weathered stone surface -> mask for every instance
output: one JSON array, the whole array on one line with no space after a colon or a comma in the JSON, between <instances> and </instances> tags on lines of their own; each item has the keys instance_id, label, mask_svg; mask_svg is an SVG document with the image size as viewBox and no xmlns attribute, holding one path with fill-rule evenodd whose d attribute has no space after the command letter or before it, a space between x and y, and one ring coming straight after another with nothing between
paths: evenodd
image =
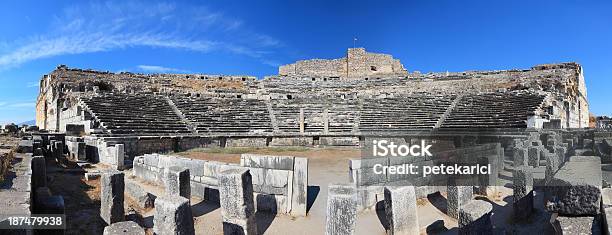
<instances>
[{"instance_id":1,"label":"weathered stone surface","mask_svg":"<svg viewBox=\"0 0 612 235\"><path fill-rule=\"evenodd\" d=\"M521 146L520 146L513 148L513 154L514 158L513 162L515 167L528 165L528 153L526 148Z\"/></svg>"},{"instance_id":2,"label":"weathered stone surface","mask_svg":"<svg viewBox=\"0 0 612 235\"><path fill-rule=\"evenodd\" d=\"M184 197L190 200L191 196L190 178L189 169L183 167L174 166L164 169L164 182L165 186L166 194L171 195L176 195Z\"/></svg>"},{"instance_id":3,"label":"weathered stone surface","mask_svg":"<svg viewBox=\"0 0 612 235\"><path fill-rule=\"evenodd\" d=\"M296 216L306 216L307 210L308 183L308 159L304 158L296 157L294 161L293 182L292 189L293 190L291 199L291 215Z\"/></svg>"},{"instance_id":4,"label":"weathered stone surface","mask_svg":"<svg viewBox=\"0 0 612 235\"><path fill-rule=\"evenodd\" d=\"M139 206L143 208L150 208L154 206L154 201L155 203L156 196L148 192L147 192L138 184L128 180L128 181L125 182L127 194L134 199Z\"/></svg>"},{"instance_id":5,"label":"weathered stone surface","mask_svg":"<svg viewBox=\"0 0 612 235\"><path fill-rule=\"evenodd\" d=\"M492 205L488 202L480 200L474 200L464 205L460 210L458 220L459 230L459 234L492 234L492 225L491 221Z\"/></svg>"},{"instance_id":6,"label":"weathered stone surface","mask_svg":"<svg viewBox=\"0 0 612 235\"><path fill-rule=\"evenodd\" d=\"M540 147L533 147L533 146L528 148L528 165L533 167L537 167L539 166L540 154Z\"/></svg>"},{"instance_id":7,"label":"weathered stone surface","mask_svg":"<svg viewBox=\"0 0 612 235\"><path fill-rule=\"evenodd\" d=\"M100 201L101 199L100 215L104 221L108 224L119 222L124 220L124 191L125 187L124 180L124 173L120 172L111 171L103 174L101 182L101 194Z\"/></svg>"},{"instance_id":8,"label":"weathered stone surface","mask_svg":"<svg viewBox=\"0 0 612 235\"><path fill-rule=\"evenodd\" d=\"M561 216L556 218L559 223L563 234L568 234L572 235L577 234L581 235L584 234L602 234L602 225L599 217L592 217L588 216L582 217L565 217Z\"/></svg>"},{"instance_id":9,"label":"weathered stone surface","mask_svg":"<svg viewBox=\"0 0 612 235\"><path fill-rule=\"evenodd\" d=\"M36 156L31 158L32 176L32 187L35 191L37 187L46 187L46 162L44 157L42 156Z\"/></svg>"},{"instance_id":10,"label":"weathered stone surface","mask_svg":"<svg viewBox=\"0 0 612 235\"><path fill-rule=\"evenodd\" d=\"M603 209L603 223L604 223L602 227L603 229L603 233L606 234L612 234L612 208L608 207Z\"/></svg>"},{"instance_id":11,"label":"weathered stone surface","mask_svg":"<svg viewBox=\"0 0 612 235\"><path fill-rule=\"evenodd\" d=\"M145 233L144 229L139 226L138 224L132 221L128 221L124 222L121 222L115 223L104 228L104 232L103 235L144 235Z\"/></svg>"},{"instance_id":12,"label":"weathered stone surface","mask_svg":"<svg viewBox=\"0 0 612 235\"><path fill-rule=\"evenodd\" d=\"M602 191L602 204L603 208L605 208L612 207L612 188L603 188Z\"/></svg>"},{"instance_id":13,"label":"weathered stone surface","mask_svg":"<svg viewBox=\"0 0 612 235\"><path fill-rule=\"evenodd\" d=\"M388 234L393 235L397 235L404 234L408 235L413 234L419 234L419 226L417 210L416 195L414 186L390 186L384 188L384 198L386 218L389 223L389 227Z\"/></svg>"},{"instance_id":14,"label":"weathered stone surface","mask_svg":"<svg viewBox=\"0 0 612 235\"><path fill-rule=\"evenodd\" d=\"M530 217L533 211L534 207L533 179L533 178L533 167L520 167L513 170L513 209L515 221L518 221L526 219Z\"/></svg>"},{"instance_id":15,"label":"weathered stone surface","mask_svg":"<svg viewBox=\"0 0 612 235\"><path fill-rule=\"evenodd\" d=\"M257 234L257 227L255 221L255 213L251 175L248 169L236 167L224 167L219 176L219 191L224 234Z\"/></svg>"},{"instance_id":16,"label":"weathered stone surface","mask_svg":"<svg viewBox=\"0 0 612 235\"><path fill-rule=\"evenodd\" d=\"M195 234L193 217L189 201L185 198L174 195L166 195L157 198L155 202L155 210L153 231L155 234L166 235L176 234L177 235L191 235Z\"/></svg>"},{"instance_id":17,"label":"weathered stone surface","mask_svg":"<svg viewBox=\"0 0 612 235\"><path fill-rule=\"evenodd\" d=\"M293 170L294 166L294 156L274 156L268 155L246 154L241 154L241 166L258 168L262 168L282 170Z\"/></svg>"},{"instance_id":18,"label":"weathered stone surface","mask_svg":"<svg viewBox=\"0 0 612 235\"><path fill-rule=\"evenodd\" d=\"M454 185L455 183L450 180L447 191L447 215L454 218L459 218L459 214L461 207L467 203L472 199L473 195L473 186L462 186Z\"/></svg>"},{"instance_id":19,"label":"weathered stone surface","mask_svg":"<svg viewBox=\"0 0 612 235\"><path fill-rule=\"evenodd\" d=\"M546 189L551 197L546 206L548 211L557 212L563 215L596 215L600 213L600 209L602 184L602 178L601 163L598 158L581 156L577 157L572 157L554 176Z\"/></svg>"},{"instance_id":20,"label":"weathered stone surface","mask_svg":"<svg viewBox=\"0 0 612 235\"><path fill-rule=\"evenodd\" d=\"M331 184L328 187L329 192L328 193L326 219L326 235L347 235L354 234L357 214L357 204L358 202L355 187L351 185Z\"/></svg>"}]
</instances>

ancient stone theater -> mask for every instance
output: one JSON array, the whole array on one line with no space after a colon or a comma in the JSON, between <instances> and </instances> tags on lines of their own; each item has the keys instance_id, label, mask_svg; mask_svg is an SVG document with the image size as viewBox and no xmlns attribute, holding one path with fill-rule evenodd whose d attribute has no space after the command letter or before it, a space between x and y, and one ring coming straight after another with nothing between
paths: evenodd
<instances>
[{"instance_id":1,"label":"ancient stone theater","mask_svg":"<svg viewBox=\"0 0 612 235\"><path fill-rule=\"evenodd\" d=\"M195 234L217 234L221 229L227 234L287 233L287 228L296 226L307 234L352 234L356 231L386 231L392 234L434 234L441 229L458 227L460 234L523 233L556 230L572 234L582 228L610 229L601 225L601 215L612 214L611 190L604 188L611 176L601 166L612 161L612 132L589 128L589 106L582 66L576 63L541 64L529 68L504 70L424 73L408 70L392 55L369 52L362 48L350 48L342 58L302 60L278 67L278 74L262 78L246 75L116 73L60 66L42 77L36 105L36 123L41 131L22 138L17 152L23 166L14 174L40 184L34 202L34 210L58 205L46 186L45 159L53 177L69 177L65 172L79 171L75 182L101 182L87 184L100 195L89 213L104 219L94 230L106 227L109 231L148 230L158 234ZM466 160L487 166L488 178L478 178L469 184L458 184L454 177L424 176L420 178L373 172L379 169L393 169L414 164L432 168L451 161ZM370 139L417 145L433 154L401 158L367 156ZM239 156L190 155L198 149L242 149ZM84 216L70 209L82 202L66 199L66 211L70 227L85 226L78 220ZM191 205L192 195L217 206L200 213L196 208L201 203ZM284 147L290 156L260 151ZM270 211L291 216L263 216L259 211ZM33 189L15 184L27 197ZM209 223L211 216L221 217L223 222ZM289 147L304 148L306 152L290 152ZM133 209L132 213L123 211L124 202ZM441 210L436 195L443 200L446 206ZM52 193L61 193L71 188L62 187ZM63 169L71 165L79 165L73 169ZM24 205L10 205L16 210ZM58 180L48 182L52 187Z\"/></svg>"}]
</instances>

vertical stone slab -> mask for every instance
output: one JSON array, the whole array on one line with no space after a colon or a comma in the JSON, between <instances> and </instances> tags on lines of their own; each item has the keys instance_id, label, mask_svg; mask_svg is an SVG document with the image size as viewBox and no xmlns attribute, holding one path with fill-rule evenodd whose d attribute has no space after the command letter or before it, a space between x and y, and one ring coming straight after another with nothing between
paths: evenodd
<instances>
[{"instance_id":1,"label":"vertical stone slab","mask_svg":"<svg viewBox=\"0 0 612 235\"><path fill-rule=\"evenodd\" d=\"M534 206L533 181L533 168L529 167L521 167L513 170L513 201L514 217L515 221L520 221L529 218L533 212Z\"/></svg>"},{"instance_id":2,"label":"vertical stone slab","mask_svg":"<svg viewBox=\"0 0 612 235\"><path fill-rule=\"evenodd\" d=\"M234 234L238 234L253 235L257 234L257 227L255 219L255 212L253 196L253 187L251 175L249 170L245 168L231 167L224 167L221 171L218 178L221 210L223 222L223 230L225 235Z\"/></svg>"},{"instance_id":3,"label":"vertical stone slab","mask_svg":"<svg viewBox=\"0 0 612 235\"><path fill-rule=\"evenodd\" d=\"M355 230L357 211L357 206L358 202L357 197L357 192L355 186L351 185L333 184L328 185L328 193L326 217L326 235L347 235L354 234Z\"/></svg>"},{"instance_id":4,"label":"vertical stone slab","mask_svg":"<svg viewBox=\"0 0 612 235\"><path fill-rule=\"evenodd\" d=\"M329 111L326 107L326 109L324 109L323 117L324 125L324 134L328 134L329 132Z\"/></svg>"},{"instance_id":5,"label":"vertical stone slab","mask_svg":"<svg viewBox=\"0 0 612 235\"><path fill-rule=\"evenodd\" d=\"M124 222L121 222L115 223L104 228L104 230L103 235L121 235L123 234L128 235L145 235L145 230L142 228L136 223L132 221L128 221Z\"/></svg>"},{"instance_id":6,"label":"vertical stone slab","mask_svg":"<svg viewBox=\"0 0 612 235\"><path fill-rule=\"evenodd\" d=\"M520 146L513 148L513 158L514 156L513 163L514 163L513 167L523 166L528 165L528 156L527 149L521 146Z\"/></svg>"},{"instance_id":7,"label":"vertical stone slab","mask_svg":"<svg viewBox=\"0 0 612 235\"><path fill-rule=\"evenodd\" d=\"M450 178L447 191L447 215L458 220L459 216L459 212L462 206L469 202L473 196L473 186L465 186L457 185L453 179Z\"/></svg>"},{"instance_id":8,"label":"vertical stone slab","mask_svg":"<svg viewBox=\"0 0 612 235\"><path fill-rule=\"evenodd\" d=\"M540 148L539 146L535 147L536 146L532 146L528 148L528 165L533 167L537 167L539 166L540 152Z\"/></svg>"},{"instance_id":9,"label":"vertical stone slab","mask_svg":"<svg viewBox=\"0 0 612 235\"><path fill-rule=\"evenodd\" d=\"M291 215L296 216L306 216L307 212L307 201L308 179L308 158L295 157L294 159L293 184L292 189L293 191L291 201Z\"/></svg>"},{"instance_id":10,"label":"vertical stone slab","mask_svg":"<svg viewBox=\"0 0 612 235\"><path fill-rule=\"evenodd\" d=\"M104 221L108 224L119 222L124 220L124 192L125 188L124 179L124 173L115 171L103 173L101 183L101 196L100 198L101 202L100 215Z\"/></svg>"},{"instance_id":11,"label":"vertical stone slab","mask_svg":"<svg viewBox=\"0 0 612 235\"><path fill-rule=\"evenodd\" d=\"M172 166L164 169L164 179L166 194L170 195L174 195L181 196L190 200L191 196L190 177L190 173L189 169L182 167L176 166Z\"/></svg>"},{"instance_id":12,"label":"vertical stone slab","mask_svg":"<svg viewBox=\"0 0 612 235\"><path fill-rule=\"evenodd\" d=\"M31 158L32 176L32 192L36 192L36 189L40 187L46 187L46 162L44 157L42 156L35 156Z\"/></svg>"},{"instance_id":13,"label":"vertical stone slab","mask_svg":"<svg viewBox=\"0 0 612 235\"><path fill-rule=\"evenodd\" d=\"M83 161L87 160L86 153L86 143L82 142L78 142L77 145L77 159Z\"/></svg>"},{"instance_id":14,"label":"vertical stone slab","mask_svg":"<svg viewBox=\"0 0 612 235\"><path fill-rule=\"evenodd\" d=\"M384 188L384 196L385 212L387 220L389 223L389 229L387 234L392 235L404 235L419 234L419 227L417 211L416 195L414 186L392 186Z\"/></svg>"},{"instance_id":15,"label":"vertical stone slab","mask_svg":"<svg viewBox=\"0 0 612 235\"><path fill-rule=\"evenodd\" d=\"M300 133L302 133L302 135L305 131L305 122L304 109L302 108L300 108L299 119L299 123Z\"/></svg>"},{"instance_id":16,"label":"vertical stone slab","mask_svg":"<svg viewBox=\"0 0 612 235\"><path fill-rule=\"evenodd\" d=\"M117 167L117 170L123 170L125 166L124 165L125 152L124 145L122 144L116 144L113 149L115 152L111 155L114 157L113 162Z\"/></svg>"},{"instance_id":17,"label":"vertical stone slab","mask_svg":"<svg viewBox=\"0 0 612 235\"><path fill-rule=\"evenodd\" d=\"M165 195L161 197L158 197L155 201L154 225L153 230L154 234L165 235L191 235L195 234L193 217L189 201L185 198L173 195Z\"/></svg>"}]
</instances>

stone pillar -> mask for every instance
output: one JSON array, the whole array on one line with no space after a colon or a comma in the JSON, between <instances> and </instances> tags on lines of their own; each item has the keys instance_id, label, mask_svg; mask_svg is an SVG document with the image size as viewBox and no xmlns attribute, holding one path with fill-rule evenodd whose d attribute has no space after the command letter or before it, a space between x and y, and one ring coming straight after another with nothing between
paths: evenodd
<instances>
[{"instance_id":1,"label":"stone pillar","mask_svg":"<svg viewBox=\"0 0 612 235\"><path fill-rule=\"evenodd\" d=\"M125 222L121 222L115 223L104 228L104 230L103 235L119 235L123 234L128 235L145 235L145 232L143 228L142 228L136 223L132 221L127 221Z\"/></svg>"},{"instance_id":2,"label":"stone pillar","mask_svg":"<svg viewBox=\"0 0 612 235\"><path fill-rule=\"evenodd\" d=\"M46 162L44 157L42 156L35 156L31 158L32 178L31 182L32 186L32 191L35 192L37 188L42 187L46 187Z\"/></svg>"},{"instance_id":3,"label":"stone pillar","mask_svg":"<svg viewBox=\"0 0 612 235\"><path fill-rule=\"evenodd\" d=\"M172 166L164 169L164 179L166 194L170 195L174 195L181 196L190 200L191 196L190 177L190 173L189 169L182 167L176 166Z\"/></svg>"},{"instance_id":4,"label":"stone pillar","mask_svg":"<svg viewBox=\"0 0 612 235\"><path fill-rule=\"evenodd\" d=\"M77 145L77 159L81 161L83 161L87 160L86 155L86 143L82 142L78 142Z\"/></svg>"},{"instance_id":5,"label":"stone pillar","mask_svg":"<svg viewBox=\"0 0 612 235\"><path fill-rule=\"evenodd\" d=\"M463 186L457 185L453 179L449 179L449 182L447 192L447 215L458 220L459 216L459 212L462 206L469 202L473 196L473 186Z\"/></svg>"},{"instance_id":6,"label":"stone pillar","mask_svg":"<svg viewBox=\"0 0 612 235\"><path fill-rule=\"evenodd\" d=\"M357 211L357 193L355 187L351 185L333 184L328 185L328 193L326 217L326 235L349 235L354 234L355 230Z\"/></svg>"},{"instance_id":7,"label":"stone pillar","mask_svg":"<svg viewBox=\"0 0 612 235\"><path fill-rule=\"evenodd\" d=\"M245 168L231 167L225 167L221 171L218 177L219 185L219 193L222 217L223 221L223 230L225 235L234 234L238 234L253 235L257 234L257 225L255 219L255 212L253 194L253 188L251 175L249 170Z\"/></svg>"},{"instance_id":8,"label":"stone pillar","mask_svg":"<svg viewBox=\"0 0 612 235\"><path fill-rule=\"evenodd\" d=\"M493 230L491 219L492 206L489 202L481 200L472 200L472 201L463 206L460 211L458 220L459 232L460 235L483 234L492 234Z\"/></svg>"},{"instance_id":9,"label":"stone pillar","mask_svg":"<svg viewBox=\"0 0 612 235\"><path fill-rule=\"evenodd\" d=\"M299 124L300 132L301 134L305 133L305 122L304 109L302 108L300 108L299 119Z\"/></svg>"},{"instance_id":10,"label":"stone pillar","mask_svg":"<svg viewBox=\"0 0 612 235\"><path fill-rule=\"evenodd\" d=\"M389 229L387 234L392 235L404 235L419 234L419 228L417 210L416 194L414 186L404 186L396 187L392 186L390 187L385 187L384 192L384 200L386 217L389 224Z\"/></svg>"},{"instance_id":11,"label":"stone pillar","mask_svg":"<svg viewBox=\"0 0 612 235\"><path fill-rule=\"evenodd\" d=\"M513 201L514 217L515 221L520 221L530 217L533 211L534 207L533 180L533 176L532 167L522 167L514 169L513 174Z\"/></svg>"},{"instance_id":12,"label":"stone pillar","mask_svg":"<svg viewBox=\"0 0 612 235\"><path fill-rule=\"evenodd\" d=\"M117 144L113 147L115 148L110 148L115 152L110 154L114 157L113 162L117 166L117 170L123 170L125 166L124 165L125 152L123 144Z\"/></svg>"},{"instance_id":13,"label":"stone pillar","mask_svg":"<svg viewBox=\"0 0 612 235\"><path fill-rule=\"evenodd\" d=\"M528 165L533 167L537 167L539 166L540 152L540 147L538 146L532 146L528 148Z\"/></svg>"},{"instance_id":14,"label":"stone pillar","mask_svg":"<svg viewBox=\"0 0 612 235\"><path fill-rule=\"evenodd\" d=\"M306 216L307 212L307 206L308 176L308 158L296 157L294 159L293 183L292 188L293 191L291 201L291 215L296 216Z\"/></svg>"},{"instance_id":15,"label":"stone pillar","mask_svg":"<svg viewBox=\"0 0 612 235\"><path fill-rule=\"evenodd\" d=\"M326 134L329 134L329 112L327 108L325 109L324 110L323 116L324 122L324 132L322 133Z\"/></svg>"},{"instance_id":16,"label":"stone pillar","mask_svg":"<svg viewBox=\"0 0 612 235\"><path fill-rule=\"evenodd\" d=\"M155 201L154 225L153 230L154 234L166 235L170 235L174 234L179 235L191 235L195 234L193 218L189 200L179 196L169 195L165 195L157 198Z\"/></svg>"},{"instance_id":17,"label":"stone pillar","mask_svg":"<svg viewBox=\"0 0 612 235\"><path fill-rule=\"evenodd\" d=\"M101 195L100 199L101 201L100 214L103 220L108 224L119 222L124 220L124 191L125 187L124 182L124 173L120 172L113 171L111 172L107 172L103 174L101 182Z\"/></svg>"}]
</instances>

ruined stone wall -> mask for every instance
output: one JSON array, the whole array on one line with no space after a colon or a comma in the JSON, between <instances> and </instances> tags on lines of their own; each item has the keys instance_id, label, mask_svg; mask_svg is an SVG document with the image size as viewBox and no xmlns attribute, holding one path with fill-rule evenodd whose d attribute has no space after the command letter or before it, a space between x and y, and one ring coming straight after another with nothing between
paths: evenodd
<instances>
[{"instance_id":1,"label":"ruined stone wall","mask_svg":"<svg viewBox=\"0 0 612 235\"><path fill-rule=\"evenodd\" d=\"M339 59L334 59L328 60L322 59L302 60L292 64L284 65L279 67L279 75L286 76L297 75L319 77L332 77L353 78L384 75L393 75L406 76L407 72L399 60L395 59L390 55L366 52L364 48L349 48L347 56Z\"/></svg>"}]
</instances>

